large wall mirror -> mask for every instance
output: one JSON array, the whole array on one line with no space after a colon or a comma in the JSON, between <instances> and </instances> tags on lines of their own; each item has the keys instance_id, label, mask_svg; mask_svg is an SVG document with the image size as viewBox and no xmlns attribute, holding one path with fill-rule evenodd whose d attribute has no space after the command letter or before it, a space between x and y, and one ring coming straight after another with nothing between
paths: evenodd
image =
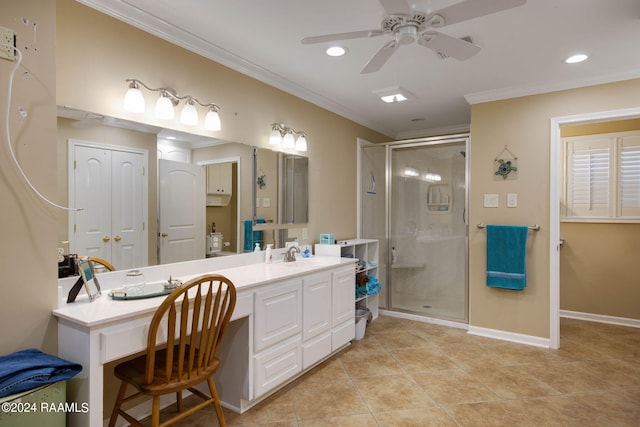
<instances>
[{"instance_id":1,"label":"large wall mirror","mask_svg":"<svg viewBox=\"0 0 640 427\"><path fill-rule=\"evenodd\" d=\"M147 265L186 259L168 260L158 253L166 231L161 229L161 204L173 202L159 196L162 178L159 165L162 158L200 169L202 184L203 210L200 228L202 236L202 251L186 257L193 260L207 255L207 236L214 231L224 236L224 248L214 256L253 250L253 230L262 232L262 244L273 243L275 248L284 246L286 241L295 239L296 232L308 222L308 159L304 156L258 148L251 144L221 140L164 129L148 125L60 107L58 111L58 163L59 199L69 200L69 161L69 140L82 141L111 148L123 147L148 153L147 177L148 181L148 216L145 220ZM60 218L59 237L60 242L68 241L74 223L65 216ZM124 262L116 269L127 269L141 265L128 265ZM106 233L102 233L98 243L110 236ZM102 193L100 199L111 199ZM70 253L79 252L70 247ZM102 258L112 258L103 254Z\"/></svg>"}]
</instances>

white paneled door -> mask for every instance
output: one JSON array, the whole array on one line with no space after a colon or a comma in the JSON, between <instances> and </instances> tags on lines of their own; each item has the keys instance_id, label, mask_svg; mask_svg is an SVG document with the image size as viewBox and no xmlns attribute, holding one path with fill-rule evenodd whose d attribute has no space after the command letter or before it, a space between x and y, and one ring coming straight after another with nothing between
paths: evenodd
<instances>
[{"instance_id":1,"label":"white paneled door","mask_svg":"<svg viewBox=\"0 0 640 427\"><path fill-rule=\"evenodd\" d=\"M158 262L163 264L205 258L205 200L204 173L202 167L191 164L159 159L159 229Z\"/></svg>"},{"instance_id":2,"label":"white paneled door","mask_svg":"<svg viewBox=\"0 0 640 427\"><path fill-rule=\"evenodd\" d=\"M147 190L148 186L146 173L147 155L143 150L130 151L123 147L109 147L75 141L70 141L69 150L71 154L69 165L69 192L70 204L84 209L70 214L70 248L72 252L82 256L93 256L105 259L118 269L125 269L147 265Z\"/></svg>"}]
</instances>

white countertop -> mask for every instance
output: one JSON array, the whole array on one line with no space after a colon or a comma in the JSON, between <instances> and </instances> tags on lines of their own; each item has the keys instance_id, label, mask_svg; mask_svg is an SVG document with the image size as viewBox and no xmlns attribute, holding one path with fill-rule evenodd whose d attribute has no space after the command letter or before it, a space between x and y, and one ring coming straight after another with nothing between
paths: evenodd
<instances>
[{"instance_id":1,"label":"white countertop","mask_svg":"<svg viewBox=\"0 0 640 427\"><path fill-rule=\"evenodd\" d=\"M265 284L354 263L355 259L321 256L316 256L306 259L302 258L294 262L284 263L279 260L269 264L263 262L217 269L214 265L207 266L201 263L197 265L185 263L192 266L189 273L185 272L184 264L182 269L175 268L179 263L173 266L175 270L182 270L183 274L172 275L172 279L179 279L185 282L202 274L213 273L224 275L234 283L238 292ZM53 310L53 315L60 319L65 319L82 327L91 328L107 325L127 317L142 316L154 312L164 298L163 296L144 299L126 300L114 300L107 295L109 289L114 289L113 280L106 280L108 286L102 286L102 296L90 303L83 290L74 303L68 304L62 301L58 309ZM156 270L164 272L166 266L146 267L145 277L150 281L148 272ZM66 285L60 285L61 289L60 295L66 299ZM115 277L115 273L105 273L106 278ZM64 283L71 283L78 278L65 279ZM102 284L101 275L96 275Z\"/></svg>"}]
</instances>

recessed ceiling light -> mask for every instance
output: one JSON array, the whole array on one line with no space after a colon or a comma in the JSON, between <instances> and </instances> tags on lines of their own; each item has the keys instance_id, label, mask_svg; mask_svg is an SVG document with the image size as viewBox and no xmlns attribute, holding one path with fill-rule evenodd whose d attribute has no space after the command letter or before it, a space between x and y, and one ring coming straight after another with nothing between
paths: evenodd
<instances>
[{"instance_id":1,"label":"recessed ceiling light","mask_svg":"<svg viewBox=\"0 0 640 427\"><path fill-rule=\"evenodd\" d=\"M337 57L342 56L347 53L347 49L345 47L339 46L331 46L326 50L326 54L333 57Z\"/></svg>"},{"instance_id":2,"label":"recessed ceiling light","mask_svg":"<svg viewBox=\"0 0 640 427\"><path fill-rule=\"evenodd\" d=\"M566 59L565 58L565 63L570 64L578 63L584 61L589 57L585 54L577 54L571 56Z\"/></svg>"}]
</instances>

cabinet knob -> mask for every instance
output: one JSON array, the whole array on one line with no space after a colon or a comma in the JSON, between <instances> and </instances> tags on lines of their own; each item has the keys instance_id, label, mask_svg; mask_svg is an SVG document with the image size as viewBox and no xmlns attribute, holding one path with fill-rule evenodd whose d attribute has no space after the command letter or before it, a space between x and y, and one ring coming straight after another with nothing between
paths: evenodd
<instances>
[{"instance_id":1,"label":"cabinet knob","mask_svg":"<svg viewBox=\"0 0 640 427\"><path fill-rule=\"evenodd\" d=\"M164 232L162 234L161 232L161 237L167 237L168 235L168 233Z\"/></svg>"},{"instance_id":2,"label":"cabinet knob","mask_svg":"<svg viewBox=\"0 0 640 427\"><path fill-rule=\"evenodd\" d=\"M105 243L109 241L110 241L110 237L105 235L105 237L104 235L102 239Z\"/></svg>"},{"instance_id":3,"label":"cabinet knob","mask_svg":"<svg viewBox=\"0 0 640 427\"><path fill-rule=\"evenodd\" d=\"M114 237L114 239L117 243L118 242L121 240L121 236L117 235Z\"/></svg>"}]
</instances>

